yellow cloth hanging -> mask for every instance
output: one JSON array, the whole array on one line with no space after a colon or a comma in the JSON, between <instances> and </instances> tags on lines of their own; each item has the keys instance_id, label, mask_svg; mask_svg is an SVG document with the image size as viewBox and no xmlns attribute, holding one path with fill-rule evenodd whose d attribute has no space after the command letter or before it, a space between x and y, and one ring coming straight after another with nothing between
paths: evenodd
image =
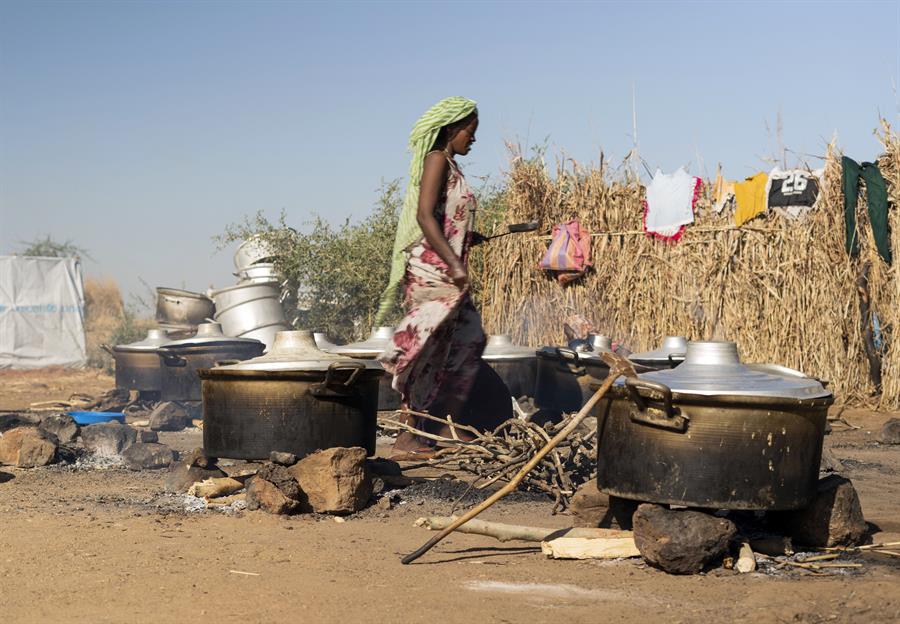
<instances>
[{"instance_id":1,"label":"yellow cloth hanging","mask_svg":"<svg viewBox=\"0 0 900 624\"><path fill-rule=\"evenodd\" d=\"M712 191L713 208L716 213L720 213L724 209L728 202L734 198L734 192L735 182L726 180L722 175L720 164L717 168L717 172Z\"/></svg>"},{"instance_id":2,"label":"yellow cloth hanging","mask_svg":"<svg viewBox=\"0 0 900 624\"><path fill-rule=\"evenodd\" d=\"M768 173L760 172L742 182L735 183L734 190L736 203L735 218L735 225L740 226L767 210L767 199L766 190L768 178Z\"/></svg>"}]
</instances>

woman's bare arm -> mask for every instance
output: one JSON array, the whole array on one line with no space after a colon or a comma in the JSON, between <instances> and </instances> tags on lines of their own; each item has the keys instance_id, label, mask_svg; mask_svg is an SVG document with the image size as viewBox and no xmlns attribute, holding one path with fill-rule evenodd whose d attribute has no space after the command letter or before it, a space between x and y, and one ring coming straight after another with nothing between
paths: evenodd
<instances>
[{"instance_id":1,"label":"woman's bare arm","mask_svg":"<svg viewBox=\"0 0 900 624\"><path fill-rule=\"evenodd\" d=\"M417 220L427 241L444 262L450 267L450 276L458 287L462 288L467 283L467 276L461 261L454 252L445 237L441 227L434 215L434 210L439 200L441 191L446 182L449 165L444 154L437 152L432 152L426 155L421 183L417 215Z\"/></svg>"}]
</instances>

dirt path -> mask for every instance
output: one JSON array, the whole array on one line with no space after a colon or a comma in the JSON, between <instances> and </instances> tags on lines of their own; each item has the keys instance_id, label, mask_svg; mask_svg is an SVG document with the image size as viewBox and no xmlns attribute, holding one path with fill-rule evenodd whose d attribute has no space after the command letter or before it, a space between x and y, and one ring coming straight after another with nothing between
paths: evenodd
<instances>
[{"instance_id":1,"label":"dirt path","mask_svg":"<svg viewBox=\"0 0 900 624\"><path fill-rule=\"evenodd\" d=\"M185 513L182 498L162 494L163 473L54 467L34 470L1 469L0 475L0 610L3 622L274 622L605 622L900 622L900 558L867 555L862 574L815 578L802 573L737 575L723 569L692 577L672 577L632 560L616 562L567 562L546 560L534 545L496 542L480 536L454 535L414 565L401 566L398 559L422 543L430 534L411 525L418 516L449 513L448 500L401 493L405 502L389 512L371 508L341 523L316 516L275 517L257 511L226 515L217 511ZM862 430L835 431L828 439L859 490L866 517L880 529L875 539L900 540L900 447L879 446L873 439L886 415L862 412L845 415ZM487 511L485 519L559 527L571 525L570 517L549 515L550 504L522 497ZM200 444L199 430L161 435L162 441L184 450Z\"/></svg>"}]
</instances>

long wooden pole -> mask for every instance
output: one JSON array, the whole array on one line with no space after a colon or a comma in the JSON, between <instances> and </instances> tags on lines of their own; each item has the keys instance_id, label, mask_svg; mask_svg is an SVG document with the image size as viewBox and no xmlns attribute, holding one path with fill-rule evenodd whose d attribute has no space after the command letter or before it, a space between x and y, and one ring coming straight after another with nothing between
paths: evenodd
<instances>
[{"instance_id":1,"label":"long wooden pole","mask_svg":"<svg viewBox=\"0 0 900 624\"><path fill-rule=\"evenodd\" d=\"M630 369L627 363L622 362L623 358L614 354L603 353L603 359L612 365L612 370L600 387L570 422L560 431L533 457L522 468L507 484L487 499L468 512L459 517L452 523L411 554L404 556L401 560L402 564L408 564L416 560L459 527L475 517L504 497L515 490L524 478L552 449L569 436L592 411L594 407L618 378L626 371Z\"/></svg>"}]
</instances>

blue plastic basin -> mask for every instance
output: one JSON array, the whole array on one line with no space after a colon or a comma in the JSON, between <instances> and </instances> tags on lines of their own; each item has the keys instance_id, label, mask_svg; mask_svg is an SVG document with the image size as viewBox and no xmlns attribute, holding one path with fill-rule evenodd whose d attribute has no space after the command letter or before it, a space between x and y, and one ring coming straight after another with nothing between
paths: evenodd
<instances>
[{"instance_id":1,"label":"blue plastic basin","mask_svg":"<svg viewBox=\"0 0 900 624\"><path fill-rule=\"evenodd\" d=\"M125 417L124 413L108 412L76 411L67 412L74 420L78 425L87 425L113 421L114 420L124 424L125 422Z\"/></svg>"}]
</instances>

